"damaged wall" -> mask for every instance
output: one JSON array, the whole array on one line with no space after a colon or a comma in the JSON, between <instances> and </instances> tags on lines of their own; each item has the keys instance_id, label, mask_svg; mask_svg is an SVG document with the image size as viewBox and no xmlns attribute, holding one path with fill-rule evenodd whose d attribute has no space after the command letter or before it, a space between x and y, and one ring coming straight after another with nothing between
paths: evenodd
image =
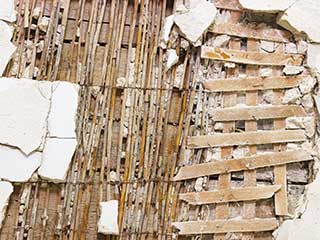
<instances>
[{"instance_id":1,"label":"damaged wall","mask_svg":"<svg viewBox=\"0 0 320 240\"><path fill-rule=\"evenodd\" d=\"M313 158L317 166L317 125L318 63L316 25L300 25L315 18L300 11L316 12L317 4L312 1L268 1L257 4L255 0L175 1L33 1L22 0L15 3L16 19L11 13L14 8L8 5L3 20L5 50L9 50L2 66L5 78L0 78L0 116L8 116L0 128L0 154L12 160L10 164L6 162L0 170L2 184L12 183L14 187L1 188L5 193L0 207L8 212L0 232L0 239L12 239L16 236L29 239L106 239L144 239L191 239L195 238L244 239L271 239L273 231L282 223L280 229L273 234L278 240L294 238L287 229L304 230L304 222L317 225L311 219L316 180L303 195L305 187L314 172L311 168ZM310 200L309 206L297 209L300 196ZM9 31L8 25L14 26L14 32ZM15 135L8 134L13 126ZM293 216L297 219L285 221Z\"/></svg>"}]
</instances>

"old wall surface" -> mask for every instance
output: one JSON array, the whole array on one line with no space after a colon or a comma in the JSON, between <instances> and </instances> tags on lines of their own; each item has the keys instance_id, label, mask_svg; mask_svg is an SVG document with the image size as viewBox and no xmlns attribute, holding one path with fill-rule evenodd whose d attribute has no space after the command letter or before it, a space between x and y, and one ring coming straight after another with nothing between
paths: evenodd
<instances>
[{"instance_id":1,"label":"old wall surface","mask_svg":"<svg viewBox=\"0 0 320 240\"><path fill-rule=\"evenodd\" d=\"M282 222L295 214L299 201L312 177L312 165L315 153L311 151L315 146L317 113L313 99L317 89L317 81L304 66L307 42L276 24L278 9L265 13L244 9L237 0L216 0L211 3L203 1L192 1L122 0L21 0L16 2L17 19L14 25L13 42L17 49L3 76L75 83L80 86L76 133L78 145L65 180L56 182L40 177L24 183L12 182L14 187L0 232L0 239L173 239L272 239L272 233ZM98 225L101 212L100 203L118 199L118 235L105 235L100 233L109 230Z\"/></svg>"}]
</instances>

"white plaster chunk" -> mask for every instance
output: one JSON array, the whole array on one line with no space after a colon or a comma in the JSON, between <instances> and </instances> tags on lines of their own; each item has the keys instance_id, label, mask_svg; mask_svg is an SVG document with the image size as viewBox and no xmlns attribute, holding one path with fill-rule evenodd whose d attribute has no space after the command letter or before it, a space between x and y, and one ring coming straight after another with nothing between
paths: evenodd
<instances>
[{"instance_id":1,"label":"white plaster chunk","mask_svg":"<svg viewBox=\"0 0 320 240\"><path fill-rule=\"evenodd\" d=\"M283 13L279 17L277 21L278 24L283 27L295 34L304 33L308 36L309 40L316 42L320 42L320 32L319 30L320 26L320 22L316 20L319 18L320 6L320 1L310 0L298 0L293 4ZM281 0L277 2L282 2Z\"/></svg>"},{"instance_id":2,"label":"white plaster chunk","mask_svg":"<svg viewBox=\"0 0 320 240\"><path fill-rule=\"evenodd\" d=\"M310 240L318 240L320 232L320 221L319 217L320 213L320 204L319 206L320 198L320 179L319 174L313 182L306 187L306 192L303 197L304 203L300 207L300 211L296 214L296 218L292 220L288 220L284 221L282 225L273 233L275 240L299 240L303 239Z\"/></svg>"},{"instance_id":3,"label":"white plaster chunk","mask_svg":"<svg viewBox=\"0 0 320 240\"><path fill-rule=\"evenodd\" d=\"M98 224L98 232L107 235L118 235L119 233L118 220L118 201L116 200L109 200L111 201L101 202L100 205L101 215Z\"/></svg>"},{"instance_id":4,"label":"white plaster chunk","mask_svg":"<svg viewBox=\"0 0 320 240\"><path fill-rule=\"evenodd\" d=\"M286 104L299 104L301 101L301 96L302 96L299 90L297 89L299 88L292 88L294 89L290 89L286 91L285 90L285 94L283 98L283 103Z\"/></svg>"},{"instance_id":5,"label":"white plaster chunk","mask_svg":"<svg viewBox=\"0 0 320 240\"><path fill-rule=\"evenodd\" d=\"M286 43L285 46L285 52L289 54L296 54L298 53L297 46L295 43L289 42L290 43Z\"/></svg>"},{"instance_id":6,"label":"white plaster chunk","mask_svg":"<svg viewBox=\"0 0 320 240\"><path fill-rule=\"evenodd\" d=\"M212 45L210 46L218 48L226 46L229 42L230 40L230 36L226 35L220 35L218 36L214 39Z\"/></svg>"},{"instance_id":7,"label":"white plaster chunk","mask_svg":"<svg viewBox=\"0 0 320 240\"><path fill-rule=\"evenodd\" d=\"M309 43L308 46L306 63L307 67L311 69L311 72L316 74L316 75L320 73L320 44L313 44Z\"/></svg>"},{"instance_id":8,"label":"white plaster chunk","mask_svg":"<svg viewBox=\"0 0 320 240\"><path fill-rule=\"evenodd\" d=\"M290 117L286 119L286 129L305 129L306 134L308 137L312 137L315 133L315 121L314 117L310 116L306 117Z\"/></svg>"},{"instance_id":9,"label":"white plaster chunk","mask_svg":"<svg viewBox=\"0 0 320 240\"><path fill-rule=\"evenodd\" d=\"M307 52L308 48L308 43L306 41L300 40L297 42L297 52L300 54L305 54Z\"/></svg>"},{"instance_id":10,"label":"white plaster chunk","mask_svg":"<svg viewBox=\"0 0 320 240\"><path fill-rule=\"evenodd\" d=\"M49 24L50 19L47 17L45 16L40 19L40 23L38 25L39 29L44 32L46 32Z\"/></svg>"},{"instance_id":11,"label":"white plaster chunk","mask_svg":"<svg viewBox=\"0 0 320 240\"><path fill-rule=\"evenodd\" d=\"M17 149L8 146L0 145L0 178L10 181L19 182L24 182L28 180L32 175L39 167L41 163L41 152L34 152L27 156Z\"/></svg>"},{"instance_id":12,"label":"white plaster chunk","mask_svg":"<svg viewBox=\"0 0 320 240\"><path fill-rule=\"evenodd\" d=\"M307 112L312 112L314 105L313 99L311 94L307 94L303 96L301 100L301 103L303 107L304 107Z\"/></svg>"},{"instance_id":13,"label":"white plaster chunk","mask_svg":"<svg viewBox=\"0 0 320 240\"><path fill-rule=\"evenodd\" d=\"M51 138L47 138L46 141L42 156L42 162L41 166L38 171L39 175L43 178L53 180L51 181L57 182L64 181L70 163L76 147L77 143L76 139L69 139Z\"/></svg>"},{"instance_id":14,"label":"white plaster chunk","mask_svg":"<svg viewBox=\"0 0 320 240\"><path fill-rule=\"evenodd\" d=\"M35 7L32 12L32 16L34 19L38 19L40 17L41 9L40 7Z\"/></svg>"},{"instance_id":15,"label":"white plaster chunk","mask_svg":"<svg viewBox=\"0 0 320 240\"><path fill-rule=\"evenodd\" d=\"M308 77L303 78L300 83L299 86L300 91L302 94L306 94L311 92L313 89L316 83L316 79L310 76L306 76Z\"/></svg>"},{"instance_id":16,"label":"white plaster chunk","mask_svg":"<svg viewBox=\"0 0 320 240\"><path fill-rule=\"evenodd\" d=\"M239 0L239 2L243 8L254 11L261 12L274 13L282 11L285 11L289 6L293 4L296 0L265 0L261 1L257 0Z\"/></svg>"},{"instance_id":17,"label":"white plaster chunk","mask_svg":"<svg viewBox=\"0 0 320 240\"><path fill-rule=\"evenodd\" d=\"M3 20L8 22L12 22L16 21L16 13L15 11L14 0L5 0L1 2L0 13L0 20Z\"/></svg>"},{"instance_id":18,"label":"white plaster chunk","mask_svg":"<svg viewBox=\"0 0 320 240\"><path fill-rule=\"evenodd\" d=\"M290 65L286 65L283 70L283 73L288 76L293 75L297 75L303 72L304 68L303 66L296 66Z\"/></svg>"},{"instance_id":19,"label":"white plaster chunk","mask_svg":"<svg viewBox=\"0 0 320 240\"><path fill-rule=\"evenodd\" d=\"M11 183L7 182L0 181L0 228L1 230L3 220L4 220L6 213L6 209L9 202L10 197L12 192L13 192L13 187Z\"/></svg>"},{"instance_id":20,"label":"white plaster chunk","mask_svg":"<svg viewBox=\"0 0 320 240\"><path fill-rule=\"evenodd\" d=\"M167 54L168 54L166 66L167 71L168 70L178 62L179 58L176 52L177 51L173 49L169 49Z\"/></svg>"},{"instance_id":21,"label":"white plaster chunk","mask_svg":"<svg viewBox=\"0 0 320 240\"><path fill-rule=\"evenodd\" d=\"M209 27L214 21L217 13L217 10L214 4L203 0L196 0L198 1L192 0L189 11L179 14L175 15L174 20L175 23L179 28L181 32L190 42L194 44L200 39L202 35Z\"/></svg>"},{"instance_id":22,"label":"white plaster chunk","mask_svg":"<svg viewBox=\"0 0 320 240\"><path fill-rule=\"evenodd\" d=\"M4 22L2 21L0 21L0 32L1 30L0 39L0 50L1 54L0 61L0 75L1 77L8 63L12 57L16 49L15 45L11 43L12 33L12 28Z\"/></svg>"},{"instance_id":23,"label":"white plaster chunk","mask_svg":"<svg viewBox=\"0 0 320 240\"><path fill-rule=\"evenodd\" d=\"M163 27L161 34L161 46L164 50L165 49L167 45L169 40L169 36L173 25L174 23L174 15L171 15L167 17L166 16Z\"/></svg>"},{"instance_id":24,"label":"white plaster chunk","mask_svg":"<svg viewBox=\"0 0 320 240\"><path fill-rule=\"evenodd\" d=\"M273 71L271 68L261 68L260 71L260 76L263 78L270 77L272 75Z\"/></svg>"},{"instance_id":25,"label":"white plaster chunk","mask_svg":"<svg viewBox=\"0 0 320 240\"><path fill-rule=\"evenodd\" d=\"M52 100L51 108L48 120L48 129L50 137L69 138L75 138L76 134L75 130L76 128L76 124L75 120L77 112L79 86L68 82L58 81L53 83L53 87Z\"/></svg>"},{"instance_id":26,"label":"white plaster chunk","mask_svg":"<svg viewBox=\"0 0 320 240\"><path fill-rule=\"evenodd\" d=\"M50 107L51 90L50 85L43 82L25 79L1 78L0 83L0 143L16 147L22 150L26 155L38 149L43 143L47 130L47 119Z\"/></svg>"},{"instance_id":27,"label":"white plaster chunk","mask_svg":"<svg viewBox=\"0 0 320 240\"><path fill-rule=\"evenodd\" d=\"M260 49L266 52L271 53L275 51L275 46L274 42L262 40L260 42Z\"/></svg>"},{"instance_id":28,"label":"white plaster chunk","mask_svg":"<svg viewBox=\"0 0 320 240\"><path fill-rule=\"evenodd\" d=\"M203 185L204 179L203 177L199 177L199 179L198 177L195 183L194 190L195 188L196 192L201 192L203 189Z\"/></svg>"}]
</instances>

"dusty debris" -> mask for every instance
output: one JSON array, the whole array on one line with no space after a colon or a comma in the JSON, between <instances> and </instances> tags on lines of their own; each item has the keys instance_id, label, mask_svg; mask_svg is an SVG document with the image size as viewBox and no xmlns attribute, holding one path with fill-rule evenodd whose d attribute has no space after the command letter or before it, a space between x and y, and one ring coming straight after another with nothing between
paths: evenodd
<instances>
[{"instance_id":1,"label":"dusty debris","mask_svg":"<svg viewBox=\"0 0 320 240\"><path fill-rule=\"evenodd\" d=\"M303 78L300 83L299 86L300 91L303 95L311 92L313 89L316 83L316 79L310 76L306 76L308 77Z\"/></svg>"},{"instance_id":2,"label":"dusty debris","mask_svg":"<svg viewBox=\"0 0 320 240\"><path fill-rule=\"evenodd\" d=\"M0 82L0 119L1 123L0 128L0 143L16 147L22 150L26 155L38 149L42 144L46 135L47 127L47 119L50 109L51 89L50 85L44 84L40 82L31 80L19 80L11 78L2 78Z\"/></svg>"},{"instance_id":3,"label":"dusty debris","mask_svg":"<svg viewBox=\"0 0 320 240\"><path fill-rule=\"evenodd\" d=\"M173 25L174 23L174 15L169 15L171 16L166 17L161 34L161 39L160 46L164 49L166 48L169 40L169 36Z\"/></svg>"},{"instance_id":4,"label":"dusty debris","mask_svg":"<svg viewBox=\"0 0 320 240\"><path fill-rule=\"evenodd\" d=\"M302 95L301 94L298 88L294 88L290 89L286 91L285 90L285 94L283 98L283 103L286 104L300 104Z\"/></svg>"},{"instance_id":5,"label":"dusty debris","mask_svg":"<svg viewBox=\"0 0 320 240\"><path fill-rule=\"evenodd\" d=\"M77 140L73 138L47 138L46 141L42 156L42 162L40 167L38 171L39 175L43 178L48 179L54 182L59 182L65 180L66 174L77 144Z\"/></svg>"},{"instance_id":6,"label":"dusty debris","mask_svg":"<svg viewBox=\"0 0 320 240\"><path fill-rule=\"evenodd\" d=\"M15 22L16 20L15 4L14 0L6 0L1 2L0 15L0 20L3 20L9 22Z\"/></svg>"},{"instance_id":7,"label":"dusty debris","mask_svg":"<svg viewBox=\"0 0 320 240\"><path fill-rule=\"evenodd\" d=\"M282 1L276 0L259 1L255 0L239 0L239 2L243 8L254 11L261 12L274 13L284 11L296 1L297 0L280 0Z\"/></svg>"},{"instance_id":8,"label":"dusty debris","mask_svg":"<svg viewBox=\"0 0 320 240\"><path fill-rule=\"evenodd\" d=\"M12 57L16 49L16 48L11 42L11 40L13 32L12 28L4 22L0 20L0 32L1 30L0 39L0 50L1 54L0 63L0 75L1 77L8 63Z\"/></svg>"},{"instance_id":9,"label":"dusty debris","mask_svg":"<svg viewBox=\"0 0 320 240\"><path fill-rule=\"evenodd\" d=\"M298 66L286 65L283 70L283 73L288 76L293 75L297 75L303 72L304 68L303 66Z\"/></svg>"},{"instance_id":10,"label":"dusty debris","mask_svg":"<svg viewBox=\"0 0 320 240\"><path fill-rule=\"evenodd\" d=\"M318 19L320 8L320 2L312 0L299 0L294 2L287 10L278 17L277 23L288 30L297 35L306 34L309 39L314 42L320 42L320 34L319 30L320 26L320 22L315 20ZM281 3L283 1L277 1Z\"/></svg>"},{"instance_id":11,"label":"dusty debris","mask_svg":"<svg viewBox=\"0 0 320 240\"><path fill-rule=\"evenodd\" d=\"M98 224L98 232L107 235L118 235L119 233L118 220L118 201L116 200L111 200L109 201L100 203L100 209L101 213L100 218Z\"/></svg>"},{"instance_id":12,"label":"dusty debris","mask_svg":"<svg viewBox=\"0 0 320 240\"><path fill-rule=\"evenodd\" d=\"M200 39L202 35L209 27L214 21L216 16L217 12L215 5L204 0L197 0L199 1L192 0L191 2L190 9L186 12L181 13L175 15L174 20L175 23L179 28L183 36L187 38L193 45Z\"/></svg>"},{"instance_id":13,"label":"dusty debris","mask_svg":"<svg viewBox=\"0 0 320 240\"><path fill-rule=\"evenodd\" d=\"M13 148L8 146L0 145L0 178L11 181L20 182L24 182L28 180L41 164L41 152L34 152L27 156L19 150L17 148Z\"/></svg>"},{"instance_id":14,"label":"dusty debris","mask_svg":"<svg viewBox=\"0 0 320 240\"><path fill-rule=\"evenodd\" d=\"M319 219L320 209L319 203L320 199L320 179L318 175L314 181L308 185L300 205L300 211L297 212L295 219L291 220L286 220L273 234L276 240L299 240L304 239L313 240L317 240L319 235L320 223Z\"/></svg>"},{"instance_id":15,"label":"dusty debris","mask_svg":"<svg viewBox=\"0 0 320 240\"><path fill-rule=\"evenodd\" d=\"M179 61L179 58L176 52L177 51L173 49L169 49L167 53L167 58L166 69L168 70L173 66Z\"/></svg>"},{"instance_id":16,"label":"dusty debris","mask_svg":"<svg viewBox=\"0 0 320 240\"><path fill-rule=\"evenodd\" d=\"M4 219L6 214L6 210L9 200L10 196L13 191L13 187L11 183L7 182L0 181L0 228L1 230L2 222Z\"/></svg>"}]
</instances>

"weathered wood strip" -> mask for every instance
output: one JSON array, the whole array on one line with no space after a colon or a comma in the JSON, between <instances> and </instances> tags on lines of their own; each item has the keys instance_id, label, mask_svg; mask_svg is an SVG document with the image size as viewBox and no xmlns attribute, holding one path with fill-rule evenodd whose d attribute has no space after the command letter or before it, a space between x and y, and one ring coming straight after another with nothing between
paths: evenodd
<instances>
[{"instance_id":1,"label":"weathered wood strip","mask_svg":"<svg viewBox=\"0 0 320 240\"><path fill-rule=\"evenodd\" d=\"M281 185L274 185L270 186L248 187L235 188L231 189L223 189L216 191L192 192L179 194L179 199L185 201L192 205L199 205L217 203L233 202L242 201L247 201L271 198L274 194L276 192L281 188Z\"/></svg>"},{"instance_id":2,"label":"weathered wood strip","mask_svg":"<svg viewBox=\"0 0 320 240\"><path fill-rule=\"evenodd\" d=\"M271 218L261 219L255 218L257 219L243 220L226 220L204 221L200 221L178 222L173 222L172 225L180 230L179 235L207 234L214 233L240 232L255 232L272 231L278 227L278 223L275 218Z\"/></svg>"},{"instance_id":3,"label":"weathered wood strip","mask_svg":"<svg viewBox=\"0 0 320 240\"><path fill-rule=\"evenodd\" d=\"M296 162L309 161L313 159L310 153L306 151L302 150L298 150L294 151L289 151L270 153L265 154L255 155L248 157L237 159L231 159L223 161L216 161L208 163L204 163L196 165L182 167L174 178L174 181L178 181L195 178L203 176L234 172L245 170L251 170L264 167L271 166L277 166L291 163Z\"/></svg>"},{"instance_id":4,"label":"weathered wood strip","mask_svg":"<svg viewBox=\"0 0 320 240\"><path fill-rule=\"evenodd\" d=\"M215 121L225 121L248 120L271 119L287 118L293 116L306 116L306 113L302 107L297 105L286 105L284 106L281 105L277 106L257 106L251 107L247 106L243 107L233 107L227 108L217 109L212 112L214 122Z\"/></svg>"},{"instance_id":5,"label":"weathered wood strip","mask_svg":"<svg viewBox=\"0 0 320 240\"><path fill-rule=\"evenodd\" d=\"M213 135L193 136L188 138L188 148L201 148L220 147L225 146L246 145L250 145L267 144L276 143L295 142L304 141L306 138L303 130L272 130L268 131L253 132L231 133L217 133Z\"/></svg>"},{"instance_id":6,"label":"weathered wood strip","mask_svg":"<svg viewBox=\"0 0 320 240\"><path fill-rule=\"evenodd\" d=\"M301 76L287 77L280 76L278 77L270 77L266 78L258 77L250 77L242 79L226 79L207 81L203 82L204 87L208 90L215 92L224 92L243 91L262 90L277 89L281 89L290 88L298 86L302 78Z\"/></svg>"},{"instance_id":7,"label":"weathered wood strip","mask_svg":"<svg viewBox=\"0 0 320 240\"><path fill-rule=\"evenodd\" d=\"M230 23L224 23L222 24L214 24L207 30L216 34L225 34L238 37L255 39L272 41L279 42L289 42L293 35L289 32L284 30L273 28L264 24L246 23L238 23L234 24Z\"/></svg>"},{"instance_id":8,"label":"weathered wood strip","mask_svg":"<svg viewBox=\"0 0 320 240\"><path fill-rule=\"evenodd\" d=\"M201 57L205 59L217 60L222 61L238 63L244 64L261 65L273 66L294 65L301 65L304 57L303 55L295 54L291 54L269 53L262 53L236 50L217 48L206 46L202 46L201 51Z\"/></svg>"}]
</instances>

